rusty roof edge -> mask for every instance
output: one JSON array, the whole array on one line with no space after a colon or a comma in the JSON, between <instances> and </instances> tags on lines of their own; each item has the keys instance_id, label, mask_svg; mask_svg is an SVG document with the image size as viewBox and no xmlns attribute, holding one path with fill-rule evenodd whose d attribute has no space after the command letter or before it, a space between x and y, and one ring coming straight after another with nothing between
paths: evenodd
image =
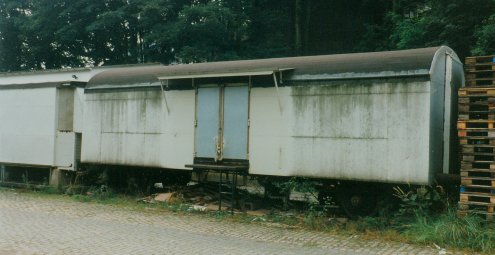
<instances>
[{"instance_id":1,"label":"rusty roof edge","mask_svg":"<svg viewBox=\"0 0 495 255\"><path fill-rule=\"evenodd\" d=\"M398 72L392 71L387 71L371 73L356 73L352 72L336 74L330 74L308 75L306 74L302 75L294 75L289 78L291 79L285 79L283 80L298 81L321 80L341 80L364 79L382 78L401 77L426 76L430 75L429 69L419 69L412 71L402 71Z\"/></svg>"}]
</instances>

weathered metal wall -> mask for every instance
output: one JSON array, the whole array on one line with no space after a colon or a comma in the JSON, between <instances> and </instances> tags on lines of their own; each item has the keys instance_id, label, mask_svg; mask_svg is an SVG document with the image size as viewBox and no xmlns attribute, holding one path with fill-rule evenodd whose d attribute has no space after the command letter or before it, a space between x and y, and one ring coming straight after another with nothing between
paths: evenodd
<instances>
[{"instance_id":1,"label":"weathered metal wall","mask_svg":"<svg viewBox=\"0 0 495 255\"><path fill-rule=\"evenodd\" d=\"M59 168L66 170L74 170L74 156L75 136L74 132L57 131L55 138L55 160L53 166L57 166Z\"/></svg>"},{"instance_id":2,"label":"weathered metal wall","mask_svg":"<svg viewBox=\"0 0 495 255\"><path fill-rule=\"evenodd\" d=\"M57 130L62 131L72 131L74 122L74 101L75 89L70 87L60 88L56 89L57 93L57 105L56 109L57 119Z\"/></svg>"},{"instance_id":3,"label":"weathered metal wall","mask_svg":"<svg viewBox=\"0 0 495 255\"><path fill-rule=\"evenodd\" d=\"M82 88L66 87L57 88L57 106L56 110L57 120L57 125L55 140L55 158L54 165L61 169L70 170L74 170L75 150L75 136L76 128L79 128L79 133L82 125L82 119L83 101L81 96L84 96Z\"/></svg>"},{"instance_id":4,"label":"weathered metal wall","mask_svg":"<svg viewBox=\"0 0 495 255\"><path fill-rule=\"evenodd\" d=\"M91 163L127 165L149 167L159 167L179 169L184 169L185 164L191 164L193 159L195 94L194 90L180 91L166 91L166 102L162 92L157 90L147 91L137 91L106 93L93 93L85 94L84 124L83 131L82 162Z\"/></svg>"},{"instance_id":5,"label":"weathered metal wall","mask_svg":"<svg viewBox=\"0 0 495 255\"><path fill-rule=\"evenodd\" d=\"M82 88L76 88L74 94L74 101L73 122L74 120L73 127L73 131L76 132L81 133L83 128L84 114L84 89Z\"/></svg>"},{"instance_id":6,"label":"weathered metal wall","mask_svg":"<svg viewBox=\"0 0 495 255\"><path fill-rule=\"evenodd\" d=\"M56 122L56 88L40 88L38 89L24 89L0 90L0 162L7 163L38 165L52 165L54 161L54 154Z\"/></svg>"},{"instance_id":7,"label":"weathered metal wall","mask_svg":"<svg viewBox=\"0 0 495 255\"><path fill-rule=\"evenodd\" d=\"M319 177L387 182L418 183L429 183L430 86L428 81L374 81L359 80L327 85L323 82L315 86L282 87L279 92L282 103L282 112L278 104L275 88L261 88L252 90L251 99L250 153L250 173L274 175Z\"/></svg>"},{"instance_id":8,"label":"weathered metal wall","mask_svg":"<svg viewBox=\"0 0 495 255\"><path fill-rule=\"evenodd\" d=\"M280 106L275 88L252 88L251 93L250 120L250 173L263 175L298 176L425 184L429 182L430 86L428 81L389 80L364 81L360 80L335 83L323 82L309 86L282 87L279 91ZM167 91L168 113L165 107L161 92L157 90L86 94L86 104L84 121L82 158L83 162L183 169L185 164L190 164L193 159L194 133L194 91Z\"/></svg>"},{"instance_id":9,"label":"weathered metal wall","mask_svg":"<svg viewBox=\"0 0 495 255\"><path fill-rule=\"evenodd\" d=\"M440 61L434 61L435 66L432 66L431 77L431 79L430 110L429 108L430 116L430 158L430 178L433 179L435 173L442 172L444 164L443 160L444 152L444 145L445 113L445 83L446 79L445 54L438 55Z\"/></svg>"}]
</instances>

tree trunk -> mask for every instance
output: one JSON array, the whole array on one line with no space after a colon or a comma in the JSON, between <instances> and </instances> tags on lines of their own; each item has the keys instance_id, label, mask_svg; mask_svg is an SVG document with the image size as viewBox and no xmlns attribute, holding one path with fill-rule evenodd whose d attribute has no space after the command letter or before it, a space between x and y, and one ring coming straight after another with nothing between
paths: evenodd
<instances>
[{"instance_id":1,"label":"tree trunk","mask_svg":"<svg viewBox=\"0 0 495 255\"><path fill-rule=\"evenodd\" d=\"M303 43L302 42L304 54L308 54L309 52L309 32L311 31L310 27L311 9L311 0L306 0L305 13L305 21L303 33L304 34L304 38Z\"/></svg>"},{"instance_id":2,"label":"tree trunk","mask_svg":"<svg viewBox=\"0 0 495 255\"><path fill-rule=\"evenodd\" d=\"M294 47L295 55L300 55L302 50L302 35L301 31L302 23L301 25L302 15L302 1L304 0L295 0L294 24Z\"/></svg>"}]
</instances>

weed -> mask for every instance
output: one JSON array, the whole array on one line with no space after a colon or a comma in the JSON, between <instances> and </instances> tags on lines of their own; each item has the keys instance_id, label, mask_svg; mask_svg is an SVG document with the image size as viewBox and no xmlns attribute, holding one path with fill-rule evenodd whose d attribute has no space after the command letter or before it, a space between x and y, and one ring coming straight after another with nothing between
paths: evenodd
<instances>
[{"instance_id":1,"label":"weed","mask_svg":"<svg viewBox=\"0 0 495 255\"><path fill-rule=\"evenodd\" d=\"M382 217L361 217L363 218L359 218L356 222L356 230L361 231L370 231L368 230L377 231L383 231L387 230L390 226L390 222L388 218Z\"/></svg>"},{"instance_id":2,"label":"weed","mask_svg":"<svg viewBox=\"0 0 495 255\"><path fill-rule=\"evenodd\" d=\"M38 190L42 193L47 194L60 194L61 192L57 187L49 186L43 186Z\"/></svg>"},{"instance_id":3,"label":"weed","mask_svg":"<svg viewBox=\"0 0 495 255\"><path fill-rule=\"evenodd\" d=\"M294 216L290 215L284 215L277 213L271 212L265 216L266 221L276 223L292 226L297 225L300 223L300 219Z\"/></svg>"},{"instance_id":4,"label":"weed","mask_svg":"<svg viewBox=\"0 0 495 255\"><path fill-rule=\"evenodd\" d=\"M444 211L448 204L446 195L442 193L443 189L440 188L436 189L429 187L422 186L417 188L411 188L406 192L399 187L395 187L394 190L395 191L394 195L401 200L400 207L395 215L396 221L407 221L414 218L414 216L419 214L423 216L436 215Z\"/></svg>"},{"instance_id":5,"label":"weed","mask_svg":"<svg viewBox=\"0 0 495 255\"><path fill-rule=\"evenodd\" d=\"M447 211L448 212L437 217L430 217L417 213L414 220L403 233L415 242L422 243L432 243L459 248L466 248L486 252L495 250L495 230L486 226L486 224L482 219L475 215L468 215L464 217L458 217L454 208Z\"/></svg>"},{"instance_id":6,"label":"weed","mask_svg":"<svg viewBox=\"0 0 495 255\"><path fill-rule=\"evenodd\" d=\"M74 195L73 197L76 201L83 202L89 202L93 200L88 196L82 195L81 195Z\"/></svg>"},{"instance_id":7,"label":"weed","mask_svg":"<svg viewBox=\"0 0 495 255\"><path fill-rule=\"evenodd\" d=\"M117 197L117 195L113 190L109 188L105 185L101 185L100 187L95 187L97 186L90 187L87 193L86 194L93 199L99 201L103 201L115 198Z\"/></svg>"},{"instance_id":8,"label":"weed","mask_svg":"<svg viewBox=\"0 0 495 255\"><path fill-rule=\"evenodd\" d=\"M400 198L401 202L399 210L395 215L395 219L391 222L390 227L397 230L410 241L418 243L426 243L457 248L465 248L477 251L489 252L495 250L495 230L486 226L486 222L476 215L468 215L465 217L458 217L456 209L448 207L448 198L441 192L443 189L427 187L420 187L406 192L399 188L395 188L395 196Z\"/></svg>"},{"instance_id":9,"label":"weed","mask_svg":"<svg viewBox=\"0 0 495 255\"><path fill-rule=\"evenodd\" d=\"M319 203L310 203L308 208L305 213L303 218L303 222L305 226L315 230L324 230L328 228L327 224L328 222L326 215L327 215L328 208L325 203L325 205L320 207ZM330 203L330 200L326 202Z\"/></svg>"},{"instance_id":10,"label":"weed","mask_svg":"<svg viewBox=\"0 0 495 255\"><path fill-rule=\"evenodd\" d=\"M219 221L223 220L227 217L229 217L231 216L230 212L224 211L213 211L208 214L213 217L215 219Z\"/></svg>"}]
</instances>

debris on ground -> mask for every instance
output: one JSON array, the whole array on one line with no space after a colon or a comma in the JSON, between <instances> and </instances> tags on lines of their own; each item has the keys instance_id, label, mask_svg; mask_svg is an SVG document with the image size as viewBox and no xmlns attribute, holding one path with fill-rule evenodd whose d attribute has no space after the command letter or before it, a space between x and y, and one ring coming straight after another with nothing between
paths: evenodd
<instances>
[{"instance_id":1,"label":"debris on ground","mask_svg":"<svg viewBox=\"0 0 495 255\"><path fill-rule=\"evenodd\" d=\"M207 211L207 207L206 206L196 205L192 205L189 209L190 211L194 211L205 212Z\"/></svg>"},{"instance_id":2,"label":"debris on ground","mask_svg":"<svg viewBox=\"0 0 495 255\"><path fill-rule=\"evenodd\" d=\"M264 198L262 193L259 192L255 194L251 193L244 187L237 189L238 198L234 201L231 200L231 196L227 195L219 196L217 184L202 184L202 185L190 183L186 186L162 186L161 183L155 183L153 188L159 188L164 191L168 192L157 193L137 200L138 202L154 204L161 203L173 204L178 203L185 205L188 211L209 212L220 211L218 210L239 213L245 213L256 217L256 221L264 221L265 217L276 212L287 217L298 217L300 213L297 209L285 210L282 202L270 197ZM346 218L328 218L329 222L340 224L345 223ZM291 198L291 202L296 207L302 206L302 202ZM298 194L300 198L307 197L303 194ZM234 204L234 209L232 211L232 201ZM219 205L221 201L221 209Z\"/></svg>"},{"instance_id":3,"label":"debris on ground","mask_svg":"<svg viewBox=\"0 0 495 255\"><path fill-rule=\"evenodd\" d=\"M156 196L154 198L155 201L160 202L169 202L174 195L174 193L170 193L172 192L168 193L160 193L156 194Z\"/></svg>"}]
</instances>

